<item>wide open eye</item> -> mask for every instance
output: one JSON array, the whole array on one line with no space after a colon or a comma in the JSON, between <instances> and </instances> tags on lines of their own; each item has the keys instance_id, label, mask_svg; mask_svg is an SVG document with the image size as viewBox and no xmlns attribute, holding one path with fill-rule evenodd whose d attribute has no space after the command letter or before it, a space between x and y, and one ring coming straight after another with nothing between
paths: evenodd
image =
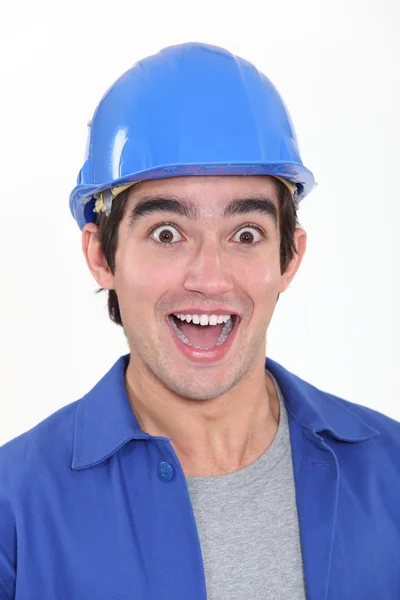
<instances>
[{"instance_id":1,"label":"wide open eye","mask_svg":"<svg viewBox=\"0 0 400 600\"><path fill-rule=\"evenodd\" d=\"M239 235L239 239L235 240L239 243L246 245L254 245L265 238L265 235L259 227L253 226L248 225L248 226L243 227L235 234L234 239ZM256 232L256 236L254 235L254 231Z\"/></svg>"},{"instance_id":2,"label":"wide open eye","mask_svg":"<svg viewBox=\"0 0 400 600\"><path fill-rule=\"evenodd\" d=\"M150 235L154 242L162 245L166 245L174 243L181 240L173 239L177 237L177 236L182 237L178 230L173 225L167 224L162 224L153 229Z\"/></svg>"}]
</instances>

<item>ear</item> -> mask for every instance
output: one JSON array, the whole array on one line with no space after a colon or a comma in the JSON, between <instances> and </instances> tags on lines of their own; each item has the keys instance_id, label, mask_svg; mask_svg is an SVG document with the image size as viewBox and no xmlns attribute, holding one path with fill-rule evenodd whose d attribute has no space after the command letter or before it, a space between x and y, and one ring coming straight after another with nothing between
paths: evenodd
<instances>
[{"instance_id":1,"label":"ear","mask_svg":"<svg viewBox=\"0 0 400 600\"><path fill-rule=\"evenodd\" d=\"M304 229L300 228L296 228L294 235L294 244L297 251L294 255L285 272L281 276L281 280L279 288L279 294L285 291L293 279L298 270L303 259L304 255L306 251L307 239L307 235Z\"/></svg>"},{"instance_id":2,"label":"ear","mask_svg":"<svg viewBox=\"0 0 400 600\"><path fill-rule=\"evenodd\" d=\"M114 277L108 265L105 257L102 251L98 234L98 226L93 223L87 223L82 231L82 248L88 267L99 286L105 289L114 289L115 287Z\"/></svg>"}]
</instances>

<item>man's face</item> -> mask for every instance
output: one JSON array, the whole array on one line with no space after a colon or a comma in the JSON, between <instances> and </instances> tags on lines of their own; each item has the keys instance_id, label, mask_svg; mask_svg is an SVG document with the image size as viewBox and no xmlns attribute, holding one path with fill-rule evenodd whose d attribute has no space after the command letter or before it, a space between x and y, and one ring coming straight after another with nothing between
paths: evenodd
<instances>
[{"instance_id":1,"label":"man's face","mask_svg":"<svg viewBox=\"0 0 400 600\"><path fill-rule=\"evenodd\" d=\"M292 275L282 276L280 269L280 245L279 224L272 215L273 209L279 214L277 193L274 180L266 176L192 176L169 178L142 182L132 187L120 226L113 284L118 296L121 315L131 352L135 372L146 373L154 381L185 398L198 399L214 398L226 393L264 361L267 330L280 292L285 290ZM178 339L171 321L180 329L181 322L170 315L177 314L209 314L218 309L218 313L235 314L234 326L218 355L197 351ZM151 210L135 216L131 214L143 201L166 199L186 203L195 215L178 214L172 210ZM192 322L185 332L196 330L197 345L208 347L216 342L211 324L198 333L202 326ZM266 212L249 207L224 215L225 208L234 201L255 199L270 208ZM198 342L201 335L209 342ZM217 326L220 332L224 324Z\"/></svg>"}]
</instances>

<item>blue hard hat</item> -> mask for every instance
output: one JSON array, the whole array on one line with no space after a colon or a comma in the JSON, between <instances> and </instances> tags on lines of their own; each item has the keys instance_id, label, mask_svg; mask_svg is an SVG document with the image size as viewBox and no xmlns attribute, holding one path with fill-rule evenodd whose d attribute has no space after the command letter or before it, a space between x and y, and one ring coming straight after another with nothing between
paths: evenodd
<instances>
[{"instance_id":1,"label":"blue hard hat","mask_svg":"<svg viewBox=\"0 0 400 600\"><path fill-rule=\"evenodd\" d=\"M95 202L101 192L132 182L176 176L197 175L272 175L294 183L294 200L297 205L315 185L313 174L302 164L295 132L289 114L279 94L268 78L249 62L219 47L193 42L168 47L138 62L118 79L107 91L100 102L89 125L89 135L85 160L70 198L71 211L81 230L86 223L96 221Z\"/></svg>"}]
</instances>

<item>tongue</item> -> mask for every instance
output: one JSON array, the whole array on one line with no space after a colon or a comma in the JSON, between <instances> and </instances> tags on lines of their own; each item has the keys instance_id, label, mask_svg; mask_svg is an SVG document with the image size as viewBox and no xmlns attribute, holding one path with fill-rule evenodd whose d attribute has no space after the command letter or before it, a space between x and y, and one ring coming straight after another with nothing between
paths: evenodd
<instances>
[{"instance_id":1,"label":"tongue","mask_svg":"<svg viewBox=\"0 0 400 600\"><path fill-rule=\"evenodd\" d=\"M176 324L192 345L198 346L204 348L210 348L215 346L219 336L224 326L224 323L215 325L216 326L209 325L201 326L178 319L174 319Z\"/></svg>"}]
</instances>

